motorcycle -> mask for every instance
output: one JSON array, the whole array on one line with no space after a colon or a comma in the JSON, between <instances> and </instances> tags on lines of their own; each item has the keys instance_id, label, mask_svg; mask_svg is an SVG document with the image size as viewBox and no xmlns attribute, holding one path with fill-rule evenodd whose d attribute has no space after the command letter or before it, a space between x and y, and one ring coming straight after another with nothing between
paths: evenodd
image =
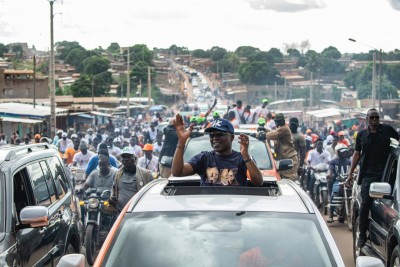
<instances>
[{"instance_id":1,"label":"motorcycle","mask_svg":"<svg viewBox=\"0 0 400 267\"><path fill-rule=\"evenodd\" d=\"M108 233L111 229L116 219L118 214L117 210L110 206L108 201L111 194L111 190L104 190L103 192L99 192L96 188L89 188L85 193L84 200L80 202L81 206L84 206L85 210L85 220L84 220L86 228L85 240L86 254L87 261L89 265L93 265L96 257L96 253L100 248L106 237Z\"/></svg>"},{"instance_id":2,"label":"motorcycle","mask_svg":"<svg viewBox=\"0 0 400 267\"><path fill-rule=\"evenodd\" d=\"M348 177L348 174L339 174L336 179L332 187L332 200L329 206L333 206L338 217L338 222L342 222L346 221L350 231L352 228L352 223L350 219L351 206L352 194L352 187L346 186L346 181ZM357 174L353 174L354 176Z\"/></svg>"},{"instance_id":3,"label":"motorcycle","mask_svg":"<svg viewBox=\"0 0 400 267\"><path fill-rule=\"evenodd\" d=\"M313 187L313 200L318 208L321 204L322 210L324 215L327 215L328 209L328 189L327 178L328 164L326 163L321 163L316 165L316 166L312 168L312 175L314 175L315 179Z\"/></svg>"}]
</instances>

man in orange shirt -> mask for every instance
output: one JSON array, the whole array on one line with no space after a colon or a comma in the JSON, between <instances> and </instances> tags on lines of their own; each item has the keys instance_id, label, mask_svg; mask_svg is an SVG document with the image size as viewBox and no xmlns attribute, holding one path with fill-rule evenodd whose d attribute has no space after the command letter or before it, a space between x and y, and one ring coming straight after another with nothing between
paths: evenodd
<instances>
[{"instance_id":1,"label":"man in orange shirt","mask_svg":"<svg viewBox=\"0 0 400 267\"><path fill-rule=\"evenodd\" d=\"M350 145L350 143L345 137L344 131L340 131L338 134L339 138L338 144L339 143L346 145L348 148Z\"/></svg>"},{"instance_id":2,"label":"man in orange shirt","mask_svg":"<svg viewBox=\"0 0 400 267\"><path fill-rule=\"evenodd\" d=\"M64 163L68 165L72 163L73 163L73 159L75 154L79 152L80 152L79 147L80 143L80 139L78 138L77 138L74 140L73 147L71 147L67 148L63 157Z\"/></svg>"}]
</instances>

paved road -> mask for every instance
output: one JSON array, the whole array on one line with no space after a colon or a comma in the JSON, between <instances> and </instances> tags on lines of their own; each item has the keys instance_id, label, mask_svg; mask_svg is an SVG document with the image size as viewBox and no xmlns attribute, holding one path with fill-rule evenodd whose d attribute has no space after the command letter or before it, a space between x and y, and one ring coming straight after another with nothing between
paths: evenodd
<instances>
[{"instance_id":1,"label":"paved road","mask_svg":"<svg viewBox=\"0 0 400 267\"><path fill-rule=\"evenodd\" d=\"M339 223L336 221L333 223L327 224L328 226L339 250L346 267L355 267L355 265L353 257L353 248L352 233L348 228L346 223ZM326 222L327 216L323 216Z\"/></svg>"}]
</instances>

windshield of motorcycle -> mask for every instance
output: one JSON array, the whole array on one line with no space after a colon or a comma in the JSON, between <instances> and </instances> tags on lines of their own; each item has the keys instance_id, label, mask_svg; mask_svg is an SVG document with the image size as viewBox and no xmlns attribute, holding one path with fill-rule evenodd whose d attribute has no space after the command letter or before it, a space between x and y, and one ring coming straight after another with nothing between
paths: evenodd
<instances>
[{"instance_id":1,"label":"windshield of motorcycle","mask_svg":"<svg viewBox=\"0 0 400 267\"><path fill-rule=\"evenodd\" d=\"M272 164L270 156L268 152L267 146L262 142L254 138L250 138L249 147L248 151L251 156L253 156L255 162L260 170L272 170ZM192 157L203 151L212 151L212 149L208 135L202 137L190 139L185 149L184 156L184 162L188 162ZM236 151L240 151L240 145L238 142L237 136L236 136L232 143L232 149Z\"/></svg>"},{"instance_id":2,"label":"windshield of motorcycle","mask_svg":"<svg viewBox=\"0 0 400 267\"><path fill-rule=\"evenodd\" d=\"M256 259L269 263L261 266L288 266L307 267L336 266L332 255L315 215L267 212L148 212L142 213L127 214L108 251L102 266L168 266L183 267L224 266L228 267L237 266L253 266Z\"/></svg>"}]
</instances>

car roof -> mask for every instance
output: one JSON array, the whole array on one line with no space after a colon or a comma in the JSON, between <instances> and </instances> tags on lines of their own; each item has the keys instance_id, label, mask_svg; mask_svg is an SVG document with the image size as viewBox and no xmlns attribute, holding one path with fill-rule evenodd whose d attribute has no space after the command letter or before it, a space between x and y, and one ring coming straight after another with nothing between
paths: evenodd
<instances>
[{"instance_id":1,"label":"car roof","mask_svg":"<svg viewBox=\"0 0 400 267\"><path fill-rule=\"evenodd\" d=\"M315 213L314 208L310 200L303 191L293 182L289 180L273 181L264 180L264 187L229 187L225 186L217 187L205 187L199 186L201 180L197 177L184 177L180 178L158 179L147 185L147 190L143 190L140 195L135 196L128 209L128 212L149 212L172 211L264 211L294 213ZM273 187L278 188L274 194L266 190ZM190 183L179 185L180 182L191 181Z\"/></svg>"}]
</instances>

